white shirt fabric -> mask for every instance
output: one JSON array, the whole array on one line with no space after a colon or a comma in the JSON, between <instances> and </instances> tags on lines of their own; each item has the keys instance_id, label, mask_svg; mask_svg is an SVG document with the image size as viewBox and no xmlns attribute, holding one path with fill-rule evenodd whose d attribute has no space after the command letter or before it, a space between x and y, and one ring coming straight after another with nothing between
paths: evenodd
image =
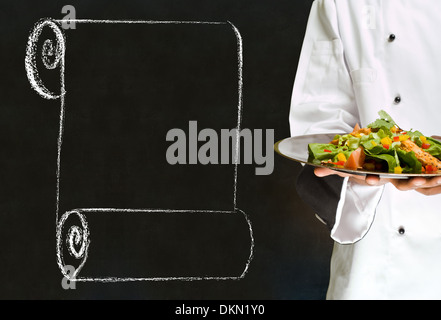
<instances>
[{"instance_id":1,"label":"white shirt fabric","mask_svg":"<svg viewBox=\"0 0 441 320\"><path fill-rule=\"evenodd\" d=\"M378 118L378 111L382 109L389 113L401 128L418 130L428 136L441 134L441 33L441 0L314 0L310 14L293 90L290 118L291 135L350 132L356 123L365 126ZM345 179L336 215L336 222L330 234L335 241L331 262L331 272L327 299L441 299L441 195L425 196L415 191L400 192L390 184L378 187L361 186ZM396 35L391 42L390 34Z\"/></svg>"}]
</instances>

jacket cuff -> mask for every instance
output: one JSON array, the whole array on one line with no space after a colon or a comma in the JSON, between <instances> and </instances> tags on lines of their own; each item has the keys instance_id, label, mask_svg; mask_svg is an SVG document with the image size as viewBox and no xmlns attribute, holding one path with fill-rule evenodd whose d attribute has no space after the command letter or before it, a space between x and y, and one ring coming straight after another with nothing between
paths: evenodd
<instances>
[{"instance_id":1,"label":"jacket cuff","mask_svg":"<svg viewBox=\"0 0 441 320\"><path fill-rule=\"evenodd\" d=\"M331 238L341 244L352 244L362 239L368 232L374 219L377 206L381 198L385 186L365 186L349 180L349 178L345 178L342 186L340 198L337 208L335 223L331 231Z\"/></svg>"}]
</instances>

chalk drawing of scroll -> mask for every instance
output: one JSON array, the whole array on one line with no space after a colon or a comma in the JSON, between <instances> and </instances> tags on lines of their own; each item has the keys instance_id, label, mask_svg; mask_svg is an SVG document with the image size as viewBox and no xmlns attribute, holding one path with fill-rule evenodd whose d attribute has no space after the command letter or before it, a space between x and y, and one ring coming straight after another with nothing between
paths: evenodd
<instances>
[{"instance_id":1,"label":"chalk drawing of scroll","mask_svg":"<svg viewBox=\"0 0 441 320\"><path fill-rule=\"evenodd\" d=\"M69 176L69 166L75 166L80 160L72 160L76 154L66 153L66 145L75 143L75 138L65 132L77 107L69 104L78 93L74 91L70 93L66 76L69 72L66 30L62 29L62 21L46 18L37 22L29 34L24 66L31 86L43 99L60 101L59 131L57 144L56 179L56 250L57 262L62 274L71 281L92 282L163 281L178 280L186 281L201 280L239 280L246 275L253 257L254 241L252 226L248 215L237 207L237 189L241 123L242 119L243 55L242 38L237 28L231 22L175 21L92 20L84 19L71 20L78 25L99 26L189 26L202 27L207 26L225 28L234 34L236 70L235 76L236 100L234 107L236 122L233 126L237 129L234 138L236 151L234 158L232 176L232 209L212 209L176 208L168 209L149 205L153 198L146 198L148 202L143 204L138 198L128 197L117 205L103 203L98 195L86 201L77 203L67 200L66 193L75 193L75 188L69 188L68 184L75 180L75 176ZM45 85L47 72L57 72L57 87ZM114 158L125 158L127 150L116 142L111 146L121 148ZM192 229L186 221L190 219L205 228ZM225 243L230 243L233 237L236 245L225 248ZM119 230L108 230L113 226L120 226ZM104 136L105 142L115 137ZM75 268L72 273L66 266ZM115 195L125 190L115 190ZM145 247L142 243L154 243Z\"/></svg>"}]
</instances>

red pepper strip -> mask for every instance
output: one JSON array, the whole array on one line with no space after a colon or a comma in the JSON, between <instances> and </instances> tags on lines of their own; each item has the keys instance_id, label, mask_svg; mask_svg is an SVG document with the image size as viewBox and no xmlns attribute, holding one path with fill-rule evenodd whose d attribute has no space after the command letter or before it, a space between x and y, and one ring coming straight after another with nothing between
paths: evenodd
<instances>
[{"instance_id":1,"label":"red pepper strip","mask_svg":"<svg viewBox=\"0 0 441 320\"><path fill-rule=\"evenodd\" d=\"M399 142L400 138L399 136L394 136L393 138L394 142Z\"/></svg>"},{"instance_id":2,"label":"red pepper strip","mask_svg":"<svg viewBox=\"0 0 441 320\"><path fill-rule=\"evenodd\" d=\"M327 149L322 150L325 152L332 153L332 151Z\"/></svg>"},{"instance_id":3,"label":"red pepper strip","mask_svg":"<svg viewBox=\"0 0 441 320\"><path fill-rule=\"evenodd\" d=\"M390 147L391 146L387 144L383 144L383 146L385 149L389 149Z\"/></svg>"},{"instance_id":4,"label":"red pepper strip","mask_svg":"<svg viewBox=\"0 0 441 320\"><path fill-rule=\"evenodd\" d=\"M431 145L427 143L423 143L422 146L423 149L428 149L430 146Z\"/></svg>"}]
</instances>

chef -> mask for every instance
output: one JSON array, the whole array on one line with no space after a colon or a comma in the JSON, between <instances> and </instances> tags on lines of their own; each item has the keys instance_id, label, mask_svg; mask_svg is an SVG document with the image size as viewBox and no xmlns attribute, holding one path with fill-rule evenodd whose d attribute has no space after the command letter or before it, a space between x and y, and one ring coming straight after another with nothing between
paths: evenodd
<instances>
[{"instance_id":1,"label":"chef","mask_svg":"<svg viewBox=\"0 0 441 320\"><path fill-rule=\"evenodd\" d=\"M291 135L350 132L357 122L363 127L377 119L379 110L386 110L401 128L418 130L429 136L441 134L441 0L315 0L311 9L293 90L290 117ZM381 179L375 176L366 177L342 174L330 169L320 168L309 175L302 172L298 185L302 193L308 192L318 215L328 213L321 220L328 224L331 236L335 241L331 262L331 272L327 299L441 299L441 177L404 179ZM321 185L323 192L336 195L335 203L320 202L323 197L313 183ZM334 177L343 181L327 180ZM308 165L304 170L312 170ZM331 207L333 216L329 218ZM327 183L329 188L322 188Z\"/></svg>"}]
</instances>

